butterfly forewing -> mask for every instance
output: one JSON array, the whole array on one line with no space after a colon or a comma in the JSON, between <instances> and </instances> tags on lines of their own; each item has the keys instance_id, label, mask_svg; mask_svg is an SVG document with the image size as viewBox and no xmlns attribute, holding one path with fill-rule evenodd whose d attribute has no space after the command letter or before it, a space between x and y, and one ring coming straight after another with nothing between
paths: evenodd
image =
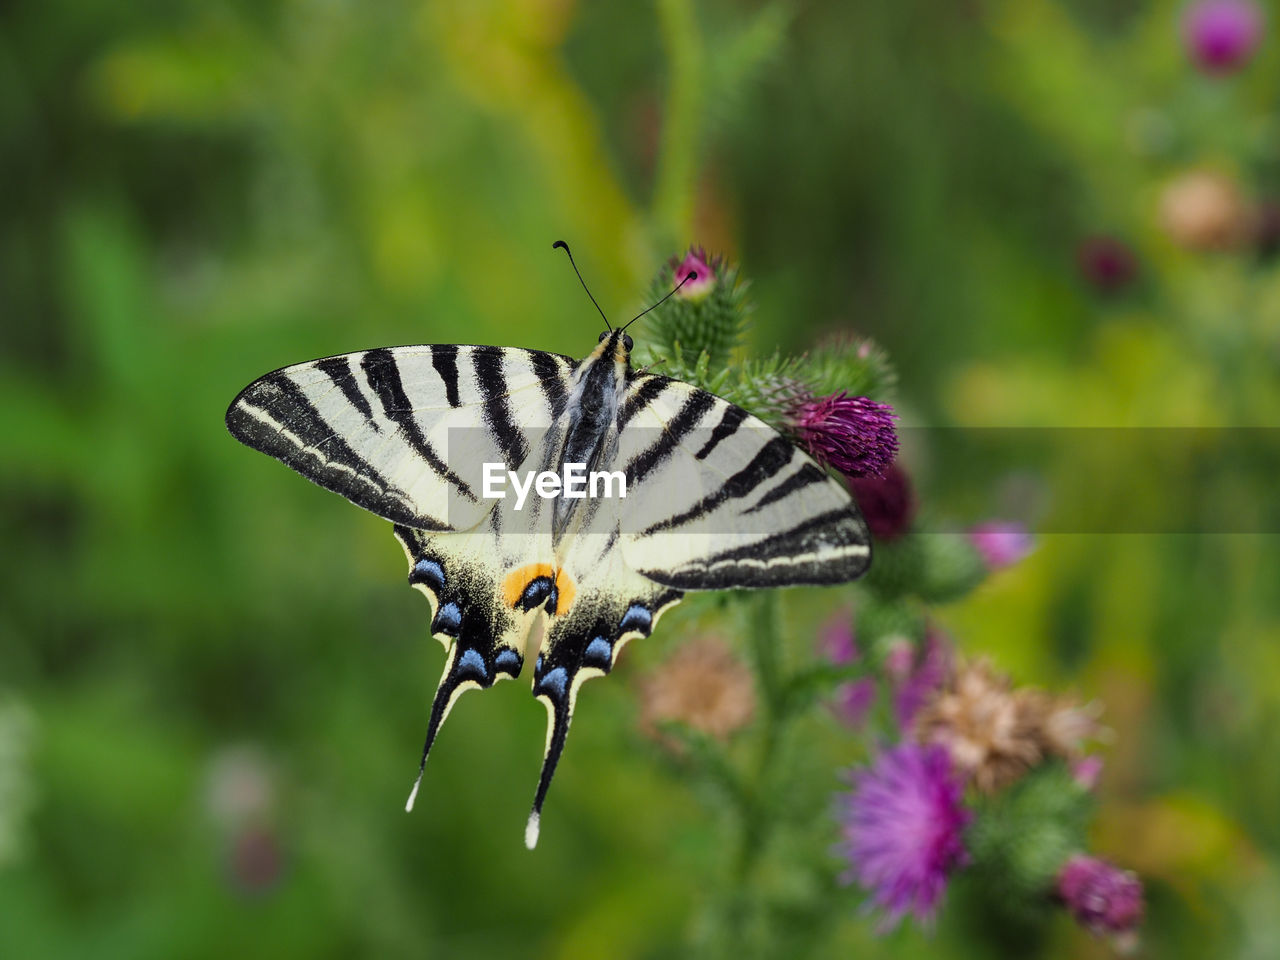
<instances>
[{"instance_id":1,"label":"butterfly forewing","mask_svg":"<svg viewBox=\"0 0 1280 960\"><path fill-rule=\"evenodd\" d=\"M681 381L649 375L632 378L628 398L640 398L619 438L618 463L625 465L631 489L621 515L620 548L630 567L652 580L681 589L715 589L833 583L854 579L866 569L870 556L868 532L846 488L770 426L733 404Z\"/></svg>"},{"instance_id":2,"label":"butterfly forewing","mask_svg":"<svg viewBox=\"0 0 1280 960\"><path fill-rule=\"evenodd\" d=\"M562 412L573 361L560 355L512 348L446 345L381 348L284 367L253 382L232 403L225 421L239 440L276 458L318 484L383 517L408 526L430 530L470 529L491 509L478 488L483 462L510 463L520 450L520 430L546 429Z\"/></svg>"}]
</instances>

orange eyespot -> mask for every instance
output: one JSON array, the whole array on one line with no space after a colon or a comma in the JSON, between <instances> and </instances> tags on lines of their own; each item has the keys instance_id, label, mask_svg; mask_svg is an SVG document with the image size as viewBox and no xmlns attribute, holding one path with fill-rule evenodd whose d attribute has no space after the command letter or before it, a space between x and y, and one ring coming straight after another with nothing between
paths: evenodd
<instances>
[{"instance_id":1,"label":"orange eyespot","mask_svg":"<svg viewBox=\"0 0 1280 960\"><path fill-rule=\"evenodd\" d=\"M529 564L511 571L502 581L502 597L508 607L529 610L544 603L551 594L553 585L556 598L554 614L559 615L568 611L576 595L576 588L572 580L562 569L556 572L550 564Z\"/></svg>"}]
</instances>

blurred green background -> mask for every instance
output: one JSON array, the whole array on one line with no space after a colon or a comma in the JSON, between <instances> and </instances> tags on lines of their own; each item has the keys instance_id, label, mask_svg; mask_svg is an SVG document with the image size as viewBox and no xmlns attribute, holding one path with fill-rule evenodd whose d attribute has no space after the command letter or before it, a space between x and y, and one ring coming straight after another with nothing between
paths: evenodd
<instances>
[{"instance_id":1,"label":"blurred green background","mask_svg":"<svg viewBox=\"0 0 1280 960\"><path fill-rule=\"evenodd\" d=\"M518 683L461 702L436 748L414 816L401 813L442 657L386 525L236 444L221 426L224 407L247 381L284 363L377 345L436 341L514 344L583 355L599 324L552 240L569 239L599 301L615 316L636 308L653 272L691 241L731 254L754 282L756 348L798 350L835 329L874 335L899 366L904 423L961 426L1268 426L1280 411L1280 267L1246 241L1202 242L1169 225L1170 183L1207 169L1250 211L1280 192L1280 57L1274 36L1240 75L1203 77L1181 49L1177 2L1031 0L575 3L571 0L441 3L256 0L147 3L47 0L0 8L0 530L0 957L670 957L699 942L700 905L727 857L715 806L636 731L636 677L717 618L713 604L684 604L608 683L588 686L533 855L519 843L545 736L543 710ZM1103 699L1112 730L1095 850L1142 874L1150 897L1144 948L1151 956L1259 958L1280 955L1280 568L1274 536L1045 536L1033 557L937 615L967 650L990 653L1019 679ZM822 955L958 958L997 955L998 933L955 909L931 938L914 928L878 940L854 897L830 919ZM863 745L823 714L802 731L829 761L804 787L825 796ZM791 658L811 657L814 623L833 597L788 593ZM1125 284L1098 282L1087 238L1118 236L1138 265ZM1107 955L1063 915L1035 956ZM947 474L912 449L918 487L934 510L950 510ZM1043 498L1108 468L1102 457L1029 480ZM764 882L800 904L810 893L766 864ZM1274 498L1274 483L1220 488L1221 497ZM978 507L997 515L1026 484L1012 483Z\"/></svg>"}]
</instances>

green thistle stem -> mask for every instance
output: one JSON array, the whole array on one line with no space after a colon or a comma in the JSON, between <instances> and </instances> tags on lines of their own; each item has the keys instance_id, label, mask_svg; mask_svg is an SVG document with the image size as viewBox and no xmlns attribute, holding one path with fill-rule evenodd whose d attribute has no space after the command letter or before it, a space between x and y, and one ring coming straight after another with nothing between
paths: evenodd
<instances>
[{"instance_id":1,"label":"green thistle stem","mask_svg":"<svg viewBox=\"0 0 1280 960\"><path fill-rule=\"evenodd\" d=\"M669 67L665 122L662 147L657 170L653 213L662 246L673 247L691 224L693 208L693 187L696 170L700 127L698 106L702 97L702 41L697 29L695 12L689 0L659 0L656 8Z\"/></svg>"},{"instance_id":2,"label":"green thistle stem","mask_svg":"<svg viewBox=\"0 0 1280 960\"><path fill-rule=\"evenodd\" d=\"M789 686L781 660L781 622L777 591L765 590L752 595L744 606L748 617L745 633L748 641L748 651L761 696L760 738L754 774L743 809L743 819L737 867L738 882L748 884L753 869L766 843L771 827L768 805L771 780L781 738L792 713L787 693Z\"/></svg>"}]
</instances>

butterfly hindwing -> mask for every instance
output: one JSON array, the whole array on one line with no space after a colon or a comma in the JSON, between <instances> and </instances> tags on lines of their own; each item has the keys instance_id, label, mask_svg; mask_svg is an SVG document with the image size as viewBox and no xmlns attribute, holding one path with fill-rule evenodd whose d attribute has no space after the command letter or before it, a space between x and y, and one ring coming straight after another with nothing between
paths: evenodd
<instances>
[{"instance_id":1,"label":"butterfly hindwing","mask_svg":"<svg viewBox=\"0 0 1280 960\"><path fill-rule=\"evenodd\" d=\"M285 367L252 382L232 403L226 415L227 428L241 441L276 458L318 484L395 523L427 530L465 530L477 523L491 507L477 489L482 462L502 462L514 469L528 455L526 436L557 421L564 408L573 361L557 354L512 348L440 345L373 349Z\"/></svg>"},{"instance_id":2,"label":"butterfly hindwing","mask_svg":"<svg viewBox=\"0 0 1280 960\"><path fill-rule=\"evenodd\" d=\"M534 665L532 691L548 710L548 729L543 763L526 834L526 845L532 848L537 842L542 806L566 740L580 686L585 680L610 674L625 644L635 637L648 637L663 612L681 599L682 592L653 582L628 568L616 545L615 535L607 532L579 534L559 570L560 579L574 588L571 603L562 602L550 613L542 646Z\"/></svg>"}]
</instances>

